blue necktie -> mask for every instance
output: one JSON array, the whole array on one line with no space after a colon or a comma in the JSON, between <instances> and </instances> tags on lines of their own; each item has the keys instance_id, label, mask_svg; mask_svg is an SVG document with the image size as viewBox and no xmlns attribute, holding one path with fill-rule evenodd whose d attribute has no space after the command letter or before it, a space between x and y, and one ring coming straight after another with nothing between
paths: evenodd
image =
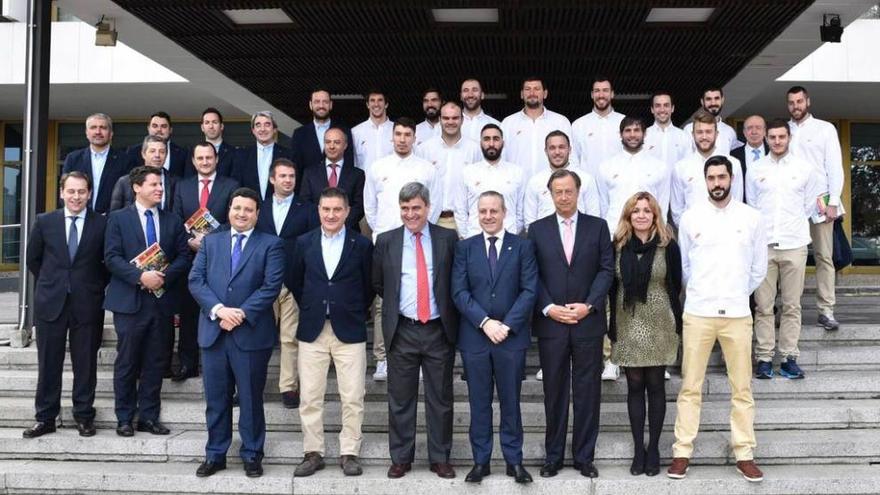
<instances>
[{"instance_id":1,"label":"blue necktie","mask_svg":"<svg viewBox=\"0 0 880 495\"><path fill-rule=\"evenodd\" d=\"M146 243L148 247L157 242L156 228L153 219L153 214L152 210L146 210L144 214L145 214L146 218Z\"/></svg>"},{"instance_id":2,"label":"blue necktie","mask_svg":"<svg viewBox=\"0 0 880 495\"><path fill-rule=\"evenodd\" d=\"M494 279L498 256L496 246L495 244L498 239L495 235L488 238L490 242L488 253L488 259L490 268L490 272L493 279Z\"/></svg>"},{"instance_id":3,"label":"blue necktie","mask_svg":"<svg viewBox=\"0 0 880 495\"><path fill-rule=\"evenodd\" d=\"M235 237L235 243L232 250L231 259L231 273L235 273L241 258L242 250L242 245L245 234L233 234L233 237Z\"/></svg>"},{"instance_id":4,"label":"blue necktie","mask_svg":"<svg viewBox=\"0 0 880 495\"><path fill-rule=\"evenodd\" d=\"M77 216L70 216L71 224L68 239L68 247L70 262L73 263L78 247L78 230L76 222L78 218Z\"/></svg>"},{"instance_id":5,"label":"blue necktie","mask_svg":"<svg viewBox=\"0 0 880 495\"><path fill-rule=\"evenodd\" d=\"M761 158L759 149L752 149L754 160L752 161L757 161Z\"/></svg>"}]
</instances>

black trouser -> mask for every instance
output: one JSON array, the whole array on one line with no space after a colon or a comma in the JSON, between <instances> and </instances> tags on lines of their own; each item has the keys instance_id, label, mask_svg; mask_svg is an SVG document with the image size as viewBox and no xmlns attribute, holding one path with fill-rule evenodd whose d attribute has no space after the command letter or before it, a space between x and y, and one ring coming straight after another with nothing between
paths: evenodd
<instances>
[{"instance_id":1,"label":"black trouser","mask_svg":"<svg viewBox=\"0 0 880 495\"><path fill-rule=\"evenodd\" d=\"M179 363L181 367L187 367L191 371L197 371L199 364L199 348L197 342L198 322L200 307L192 297L187 289L180 291L181 302L179 315L180 319L178 341L178 351ZM172 330L169 339L169 356L173 356L174 344L174 334Z\"/></svg>"},{"instance_id":2,"label":"black trouser","mask_svg":"<svg viewBox=\"0 0 880 495\"><path fill-rule=\"evenodd\" d=\"M70 354L74 377L72 390L73 416L78 421L92 420L95 416L94 401L96 384L97 354L101 343L103 322L86 324L78 322L71 313L68 300L57 320L50 322L36 320L36 338L38 357L38 380L35 401L36 421L53 421L59 414L64 360L69 329Z\"/></svg>"}]
</instances>

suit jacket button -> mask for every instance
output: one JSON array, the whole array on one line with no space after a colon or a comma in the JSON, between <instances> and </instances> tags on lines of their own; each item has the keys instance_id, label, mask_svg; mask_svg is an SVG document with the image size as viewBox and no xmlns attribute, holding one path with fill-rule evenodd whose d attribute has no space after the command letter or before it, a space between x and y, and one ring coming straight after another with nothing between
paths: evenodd
<instances>
[{"instance_id":1,"label":"suit jacket button","mask_svg":"<svg viewBox=\"0 0 880 495\"><path fill-rule=\"evenodd\" d=\"M333 286L333 282L328 282L328 286Z\"/></svg>"},{"instance_id":2,"label":"suit jacket button","mask_svg":"<svg viewBox=\"0 0 880 495\"><path fill-rule=\"evenodd\" d=\"M228 290L228 292L232 292L233 288L229 287Z\"/></svg>"},{"instance_id":3,"label":"suit jacket button","mask_svg":"<svg viewBox=\"0 0 880 495\"><path fill-rule=\"evenodd\" d=\"M327 304L327 300L322 300L322 304L326 305Z\"/></svg>"},{"instance_id":4,"label":"suit jacket button","mask_svg":"<svg viewBox=\"0 0 880 495\"><path fill-rule=\"evenodd\" d=\"M494 293L492 293L491 296L492 298L496 297Z\"/></svg>"}]
</instances>

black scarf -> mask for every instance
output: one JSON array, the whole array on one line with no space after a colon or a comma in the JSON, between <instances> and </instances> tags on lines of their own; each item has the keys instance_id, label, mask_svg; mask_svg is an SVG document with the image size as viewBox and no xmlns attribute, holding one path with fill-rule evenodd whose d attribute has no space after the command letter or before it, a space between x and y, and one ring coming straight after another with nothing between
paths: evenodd
<instances>
[{"instance_id":1,"label":"black scarf","mask_svg":"<svg viewBox=\"0 0 880 495\"><path fill-rule=\"evenodd\" d=\"M648 286L651 276L653 261L660 236L655 235L647 243L643 243L636 235L632 235L627 243L622 247L620 255L620 263L621 279L624 290L624 307L633 308L636 302L646 302Z\"/></svg>"}]
</instances>

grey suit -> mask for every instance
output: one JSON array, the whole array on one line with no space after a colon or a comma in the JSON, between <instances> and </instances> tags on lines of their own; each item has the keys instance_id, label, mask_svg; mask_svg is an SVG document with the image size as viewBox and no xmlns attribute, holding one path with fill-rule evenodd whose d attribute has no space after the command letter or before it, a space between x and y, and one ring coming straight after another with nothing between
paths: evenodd
<instances>
[{"instance_id":1,"label":"grey suit","mask_svg":"<svg viewBox=\"0 0 880 495\"><path fill-rule=\"evenodd\" d=\"M404 464L413 462L415 446L416 420L420 368L424 378L429 462L434 463L447 463L451 449L453 392L452 383L452 370L454 362L454 347L458 332L459 316L452 300L450 291L451 271L457 237L453 231L429 223L433 271L431 287L440 317L425 324L399 315L404 233L404 226L379 235L374 249L373 272L373 286L383 299L382 323L388 356L389 448L393 464Z\"/></svg>"}]
</instances>

